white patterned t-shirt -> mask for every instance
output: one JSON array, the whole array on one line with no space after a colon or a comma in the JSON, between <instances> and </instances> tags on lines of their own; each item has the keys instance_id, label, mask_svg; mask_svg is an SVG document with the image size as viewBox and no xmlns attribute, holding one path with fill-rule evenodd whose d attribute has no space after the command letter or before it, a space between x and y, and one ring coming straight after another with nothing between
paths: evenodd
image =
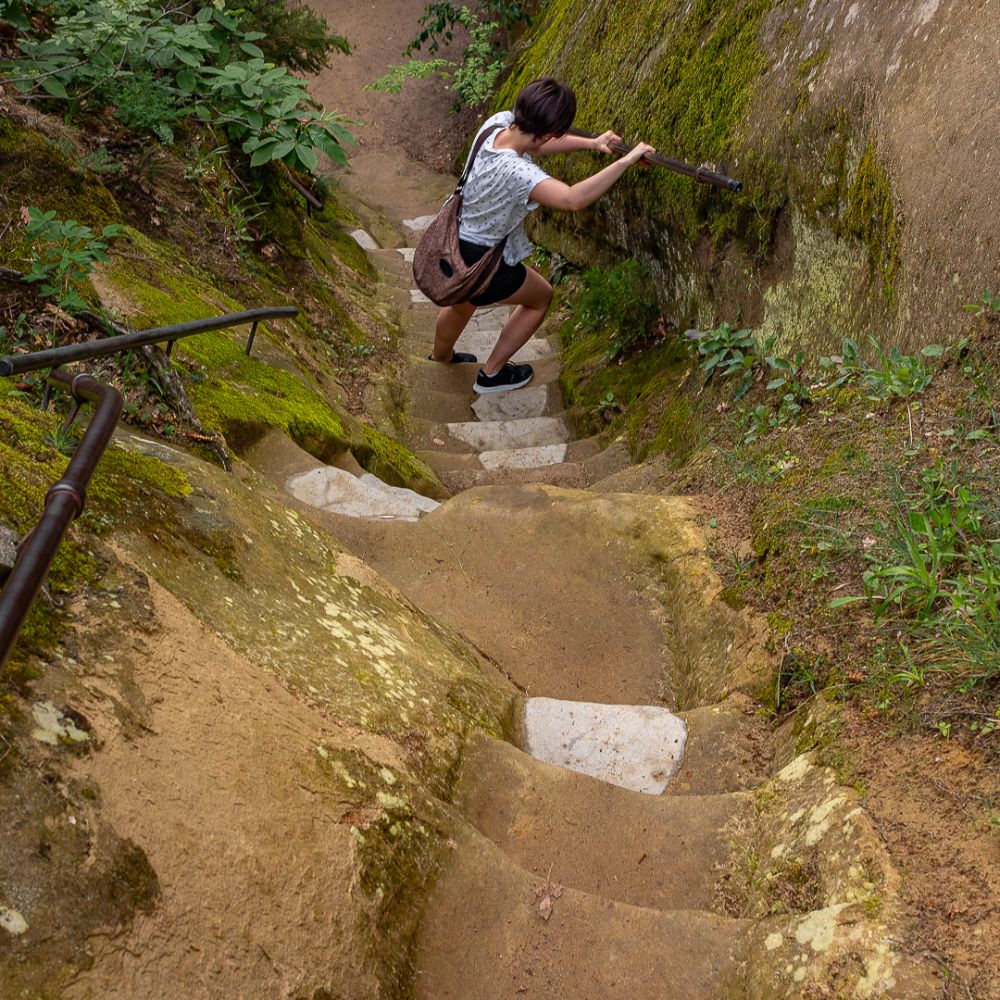
<instances>
[{"instance_id":1,"label":"white patterned t-shirt","mask_svg":"<svg viewBox=\"0 0 1000 1000\"><path fill-rule=\"evenodd\" d=\"M500 130L496 130L484 143L477 156L464 189L459 239L485 246L495 246L509 233L503 259L512 266L529 255L532 248L524 230L524 220L529 212L537 208L538 204L529 200L531 191L550 176L526 154L520 155L513 149L493 149L493 143ZM482 131L497 125L508 128L515 122L513 113L505 110L489 118L477 133L477 140Z\"/></svg>"}]
</instances>

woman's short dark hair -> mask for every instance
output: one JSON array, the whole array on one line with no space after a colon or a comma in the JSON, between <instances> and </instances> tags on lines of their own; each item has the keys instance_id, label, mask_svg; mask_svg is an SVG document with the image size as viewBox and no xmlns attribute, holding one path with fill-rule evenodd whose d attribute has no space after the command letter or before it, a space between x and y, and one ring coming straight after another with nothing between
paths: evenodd
<instances>
[{"instance_id":1,"label":"woman's short dark hair","mask_svg":"<svg viewBox=\"0 0 1000 1000\"><path fill-rule=\"evenodd\" d=\"M572 124L576 111L576 97L571 88L551 77L546 77L534 81L522 89L516 100L514 111L514 124L523 132L538 138L551 135L563 135Z\"/></svg>"}]
</instances>

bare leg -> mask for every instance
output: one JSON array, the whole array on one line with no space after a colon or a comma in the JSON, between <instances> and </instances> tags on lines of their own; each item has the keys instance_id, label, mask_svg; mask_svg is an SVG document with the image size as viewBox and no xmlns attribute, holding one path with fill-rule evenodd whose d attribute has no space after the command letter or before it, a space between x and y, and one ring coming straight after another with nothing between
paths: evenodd
<instances>
[{"instance_id":1,"label":"bare leg","mask_svg":"<svg viewBox=\"0 0 1000 1000\"><path fill-rule=\"evenodd\" d=\"M433 360L447 362L451 360L456 342L475 311L476 307L470 303L462 303L440 309L436 321L435 337L432 355Z\"/></svg>"},{"instance_id":2,"label":"bare leg","mask_svg":"<svg viewBox=\"0 0 1000 1000\"><path fill-rule=\"evenodd\" d=\"M542 324L552 298L552 287L538 272L528 267L526 279L519 290L502 302L517 305L508 319L489 358L483 368L486 375L495 376L511 357L526 343Z\"/></svg>"}]
</instances>

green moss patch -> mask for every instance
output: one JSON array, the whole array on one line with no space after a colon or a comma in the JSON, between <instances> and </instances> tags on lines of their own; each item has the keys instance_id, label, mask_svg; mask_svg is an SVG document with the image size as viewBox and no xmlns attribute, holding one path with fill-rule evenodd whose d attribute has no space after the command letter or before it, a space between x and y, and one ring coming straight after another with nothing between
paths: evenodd
<instances>
[{"instance_id":1,"label":"green moss patch","mask_svg":"<svg viewBox=\"0 0 1000 1000\"><path fill-rule=\"evenodd\" d=\"M0 176L3 180L3 191L8 212L22 205L37 207L44 211L55 210L58 218L74 220L97 231L106 224L122 222L121 212L115 199L95 176L76 169L64 151L33 130L19 126L0 114Z\"/></svg>"},{"instance_id":2,"label":"green moss patch","mask_svg":"<svg viewBox=\"0 0 1000 1000\"><path fill-rule=\"evenodd\" d=\"M576 90L579 102L578 121L582 127L598 129L611 123L627 137L641 137L666 154L700 162L724 159L735 151L741 120L768 65L757 38L764 18L775 4L773 0L758 0L722 5L705 0L688 4L675 0L601 0L555 0L498 97L498 106L509 107L522 86L547 73L566 80ZM693 241L707 224L717 240L752 229L759 240L769 240L771 223L766 208L775 200L761 173L741 149L741 172L747 188L740 196L723 195L664 169L637 175L629 185L635 211L680 229ZM592 173L597 162L578 155L558 163L557 174L571 182Z\"/></svg>"},{"instance_id":3,"label":"green moss patch","mask_svg":"<svg viewBox=\"0 0 1000 1000\"><path fill-rule=\"evenodd\" d=\"M869 143L861 157L848 190L847 209L843 218L843 231L859 238L867 246L870 269L874 279L880 283L887 302L892 303L894 296L894 286L899 264L897 223L891 183L887 172L880 162L874 144Z\"/></svg>"},{"instance_id":4,"label":"green moss patch","mask_svg":"<svg viewBox=\"0 0 1000 1000\"><path fill-rule=\"evenodd\" d=\"M23 536L35 527L43 512L46 492L62 475L69 460L48 441L55 432L58 422L54 414L41 411L13 397L8 383L0 381L0 522ZM14 678L23 675L27 654L44 652L52 648L62 631L62 618L52 601L43 596L36 599L24 623L17 646L5 670ZM57 594L65 594L98 575L99 563L72 531L57 550L47 577L48 589Z\"/></svg>"},{"instance_id":5,"label":"green moss patch","mask_svg":"<svg viewBox=\"0 0 1000 1000\"><path fill-rule=\"evenodd\" d=\"M280 427L306 450L322 459L343 452L356 440L342 417L290 372L278 369L249 356L225 332L212 332L189 338L178 344L177 353L192 359L202 366L189 390L194 407L207 427L222 431L237 448L254 439L263 428Z\"/></svg>"},{"instance_id":6,"label":"green moss patch","mask_svg":"<svg viewBox=\"0 0 1000 1000\"><path fill-rule=\"evenodd\" d=\"M128 253L114 253L102 273L102 283L110 289L104 294L105 306L128 313L129 324L139 329L183 323L245 308L216 286L209 284L201 272L175 247L153 240L131 227L126 229Z\"/></svg>"}]
</instances>

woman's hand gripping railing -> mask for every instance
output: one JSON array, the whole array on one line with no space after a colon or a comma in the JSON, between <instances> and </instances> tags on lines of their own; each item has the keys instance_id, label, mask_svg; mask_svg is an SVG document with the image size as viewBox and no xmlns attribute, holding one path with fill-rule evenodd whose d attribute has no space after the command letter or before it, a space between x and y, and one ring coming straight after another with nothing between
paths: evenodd
<instances>
[{"instance_id":1,"label":"woman's hand gripping railing","mask_svg":"<svg viewBox=\"0 0 1000 1000\"><path fill-rule=\"evenodd\" d=\"M705 165L697 166L656 153L648 153L640 162L663 167L690 177L699 182L724 188L735 193L742 190L742 182L710 169ZM608 144L615 152L626 154L635 147L620 141L613 141ZM566 134L587 138L598 138L597 134L570 128Z\"/></svg>"}]
</instances>

